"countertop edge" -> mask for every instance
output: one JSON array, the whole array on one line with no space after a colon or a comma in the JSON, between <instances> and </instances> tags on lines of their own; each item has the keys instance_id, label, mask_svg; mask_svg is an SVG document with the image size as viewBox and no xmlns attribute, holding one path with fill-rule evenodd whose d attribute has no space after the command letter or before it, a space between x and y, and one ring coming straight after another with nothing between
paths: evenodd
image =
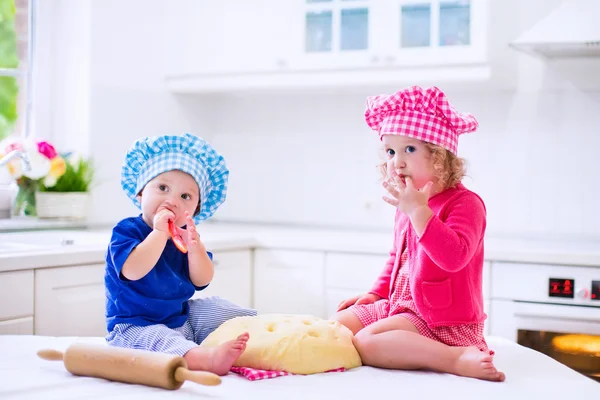
<instances>
[{"instance_id":1,"label":"countertop edge","mask_svg":"<svg viewBox=\"0 0 600 400\"><path fill-rule=\"evenodd\" d=\"M251 249L263 249L324 252L370 255L389 255L390 236L384 233L345 232L335 233L327 231L320 231L285 229L275 229L267 230L261 229L240 231L226 228L201 232L206 248L217 256L219 251L227 251ZM566 246L554 246L536 247L526 240L508 242L502 240L486 239L485 262L503 262L600 267L600 248L593 244L581 246L577 248ZM82 247L69 247L27 252L0 253L0 272L82 265L100 264L105 262L106 245L89 245ZM520 247L515 248L514 243L520 243Z\"/></svg>"}]
</instances>

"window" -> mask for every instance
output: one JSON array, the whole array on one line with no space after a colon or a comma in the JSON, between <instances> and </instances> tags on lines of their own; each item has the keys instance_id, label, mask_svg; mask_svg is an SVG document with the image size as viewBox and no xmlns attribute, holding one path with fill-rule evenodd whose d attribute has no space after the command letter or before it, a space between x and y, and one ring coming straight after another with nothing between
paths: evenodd
<instances>
[{"instance_id":1,"label":"window","mask_svg":"<svg viewBox=\"0 0 600 400\"><path fill-rule=\"evenodd\" d=\"M31 116L31 68L33 44L32 42L33 0L0 0L0 141L11 134L20 135L26 135L30 132ZM0 168L0 218L7 218L10 207L10 197L11 193L9 187L11 180L5 168Z\"/></svg>"},{"instance_id":2,"label":"window","mask_svg":"<svg viewBox=\"0 0 600 400\"><path fill-rule=\"evenodd\" d=\"M30 0L0 0L0 140L11 134L27 134L29 130L29 98L28 93L31 83L31 70L30 66L32 47L30 23L32 15L30 11Z\"/></svg>"}]
</instances>

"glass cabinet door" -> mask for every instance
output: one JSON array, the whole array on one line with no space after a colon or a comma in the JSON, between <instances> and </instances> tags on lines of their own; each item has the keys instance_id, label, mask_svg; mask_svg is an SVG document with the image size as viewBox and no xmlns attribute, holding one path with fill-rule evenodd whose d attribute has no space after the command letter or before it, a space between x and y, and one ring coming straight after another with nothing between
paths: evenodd
<instances>
[{"instance_id":1,"label":"glass cabinet door","mask_svg":"<svg viewBox=\"0 0 600 400\"><path fill-rule=\"evenodd\" d=\"M427 47L431 45L431 4L409 4L400 6L400 28L398 31L399 35L400 47L406 48L415 47Z\"/></svg>"},{"instance_id":2,"label":"glass cabinet door","mask_svg":"<svg viewBox=\"0 0 600 400\"><path fill-rule=\"evenodd\" d=\"M327 52L332 53L350 51L357 51L369 49L369 0L305 0L305 53Z\"/></svg>"},{"instance_id":3,"label":"glass cabinet door","mask_svg":"<svg viewBox=\"0 0 600 400\"><path fill-rule=\"evenodd\" d=\"M374 59L373 53L374 49L373 32L373 14L372 10L380 0L296 0L301 7L298 22L301 26L302 37L297 37L294 42L297 53L293 61L294 67L300 69L348 69L372 66Z\"/></svg>"},{"instance_id":4,"label":"glass cabinet door","mask_svg":"<svg viewBox=\"0 0 600 400\"><path fill-rule=\"evenodd\" d=\"M353 8L349 9L342 9L340 17L340 51L361 50L365 50L368 48L369 26L369 12L368 8Z\"/></svg>"},{"instance_id":5,"label":"glass cabinet door","mask_svg":"<svg viewBox=\"0 0 600 400\"><path fill-rule=\"evenodd\" d=\"M397 11L400 15L400 27L399 31L400 39L400 46L404 48L415 47L460 46L470 46L471 28L471 9L470 0L441 0L439 1L429 1L417 3L402 1Z\"/></svg>"},{"instance_id":6,"label":"glass cabinet door","mask_svg":"<svg viewBox=\"0 0 600 400\"><path fill-rule=\"evenodd\" d=\"M332 48L333 14L331 10L324 10L322 11L308 11L306 14L306 46L305 51L310 53L315 52L331 52Z\"/></svg>"},{"instance_id":7,"label":"glass cabinet door","mask_svg":"<svg viewBox=\"0 0 600 400\"><path fill-rule=\"evenodd\" d=\"M470 45L471 22L470 13L470 1L461 0L459 1L441 1L439 7L439 46L466 46Z\"/></svg>"},{"instance_id":8,"label":"glass cabinet door","mask_svg":"<svg viewBox=\"0 0 600 400\"><path fill-rule=\"evenodd\" d=\"M485 50L487 18L487 4L490 0L381 0L386 3L388 19L384 24L387 28L387 32L381 39L387 41L387 46L394 55L395 65L417 65L458 64L468 62L483 62L485 58Z\"/></svg>"}]
</instances>

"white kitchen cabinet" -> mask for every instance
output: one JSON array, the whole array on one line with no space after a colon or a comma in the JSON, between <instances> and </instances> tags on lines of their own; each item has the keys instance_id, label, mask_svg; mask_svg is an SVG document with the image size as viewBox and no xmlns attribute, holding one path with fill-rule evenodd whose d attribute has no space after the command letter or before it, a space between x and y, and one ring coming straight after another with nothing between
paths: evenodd
<instances>
[{"instance_id":1,"label":"white kitchen cabinet","mask_svg":"<svg viewBox=\"0 0 600 400\"><path fill-rule=\"evenodd\" d=\"M375 281L382 271L389 256L382 254L329 253L327 252L325 266L326 315L330 316L334 314L340 301L359 294L365 293L371 289Z\"/></svg>"},{"instance_id":2,"label":"white kitchen cabinet","mask_svg":"<svg viewBox=\"0 0 600 400\"><path fill-rule=\"evenodd\" d=\"M213 253L213 261L215 272L213 280L207 288L201 291L196 292L193 298L198 298L214 296L218 296L223 298L243 307L252 308L252 250L239 250L237 251L220 251Z\"/></svg>"},{"instance_id":3,"label":"white kitchen cabinet","mask_svg":"<svg viewBox=\"0 0 600 400\"><path fill-rule=\"evenodd\" d=\"M289 27L292 31L292 40L290 47L296 51L289 63L290 69L343 69L397 67L411 67L461 65L486 62L488 19L488 0L381 0L377 1L361 0L331 0L327 1L295 0L296 14Z\"/></svg>"},{"instance_id":4,"label":"white kitchen cabinet","mask_svg":"<svg viewBox=\"0 0 600 400\"><path fill-rule=\"evenodd\" d=\"M254 305L259 313L275 313L308 314L318 317L325 317L324 275L325 253L316 251L298 251L258 249L255 251L254 268Z\"/></svg>"},{"instance_id":5,"label":"white kitchen cabinet","mask_svg":"<svg viewBox=\"0 0 600 400\"><path fill-rule=\"evenodd\" d=\"M32 335L34 332L34 327L33 316L30 317L20 318L3 321L0 321L0 335Z\"/></svg>"},{"instance_id":6,"label":"white kitchen cabinet","mask_svg":"<svg viewBox=\"0 0 600 400\"><path fill-rule=\"evenodd\" d=\"M32 270L16 271L0 273L0 334L29 334L33 333L34 298L34 274Z\"/></svg>"},{"instance_id":7,"label":"white kitchen cabinet","mask_svg":"<svg viewBox=\"0 0 600 400\"><path fill-rule=\"evenodd\" d=\"M35 326L34 330L36 335L59 336L106 336L104 274L105 264L93 264L54 268L40 269L35 271Z\"/></svg>"},{"instance_id":8,"label":"white kitchen cabinet","mask_svg":"<svg viewBox=\"0 0 600 400\"><path fill-rule=\"evenodd\" d=\"M169 57L166 57L168 75L184 76L190 74L244 74L256 72L273 72L286 69L285 51L289 45L288 22L293 16L294 9L289 6L288 1L272 0L239 1L185 0L170 9L166 19L166 40L174 45L166 45ZM185 13L180 12L185 9Z\"/></svg>"},{"instance_id":9,"label":"white kitchen cabinet","mask_svg":"<svg viewBox=\"0 0 600 400\"><path fill-rule=\"evenodd\" d=\"M490 69L488 57L489 0L318 0L263 0L238 3L188 0L186 7L189 11L184 17L175 9L166 35L175 46L167 46L171 53L167 59L166 81L171 91L178 93L203 93L269 89L352 86L359 84L416 84L428 82L490 80Z\"/></svg>"},{"instance_id":10,"label":"white kitchen cabinet","mask_svg":"<svg viewBox=\"0 0 600 400\"><path fill-rule=\"evenodd\" d=\"M356 290L364 292L370 289L383 270L390 255L384 254L336 253L327 253L326 258L326 271L325 278L326 287L330 288L349 289Z\"/></svg>"}]
</instances>

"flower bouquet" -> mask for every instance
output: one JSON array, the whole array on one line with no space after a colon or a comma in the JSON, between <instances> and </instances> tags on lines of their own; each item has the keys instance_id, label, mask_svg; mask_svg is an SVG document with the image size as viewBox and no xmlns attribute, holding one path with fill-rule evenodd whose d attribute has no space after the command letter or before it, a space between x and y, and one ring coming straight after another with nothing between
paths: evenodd
<instances>
[{"instance_id":1,"label":"flower bouquet","mask_svg":"<svg viewBox=\"0 0 600 400\"><path fill-rule=\"evenodd\" d=\"M46 141L27 138L11 138L4 141L0 146L0 157L14 150L22 151L28 159L30 168L27 170L21 160L17 158L10 161L6 166L10 175L15 181L18 187L18 191L15 200L13 215L21 215L36 216L40 210L38 202L41 193L85 193L87 197L93 177L93 169L90 161L85 159L74 153L59 154L51 143ZM66 204L71 209L73 205Z\"/></svg>"}]
</instances>

